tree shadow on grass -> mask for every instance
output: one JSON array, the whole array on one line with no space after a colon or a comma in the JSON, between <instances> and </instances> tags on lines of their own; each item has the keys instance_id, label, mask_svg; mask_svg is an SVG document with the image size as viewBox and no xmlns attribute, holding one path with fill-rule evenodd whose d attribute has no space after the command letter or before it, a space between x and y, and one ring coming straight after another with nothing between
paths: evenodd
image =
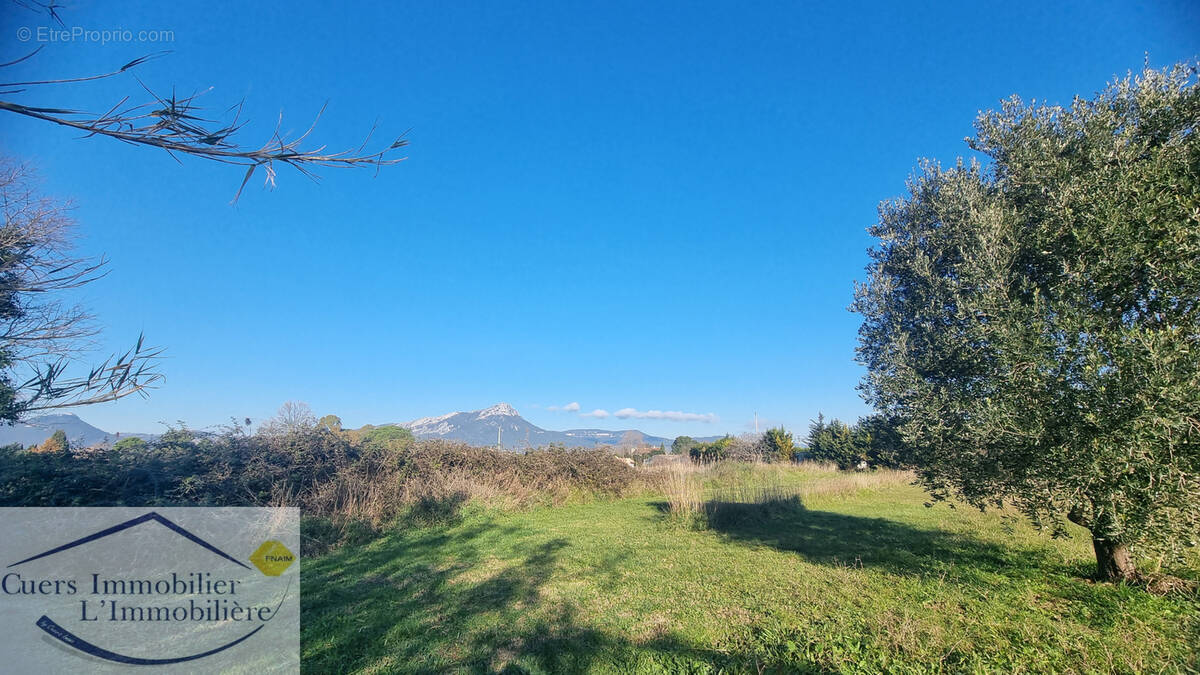
<instances>
[{"instance_id":1,"label":"tree shadow on grass","mask_svg":"<svg viewBox=\"0 0 1200 675\"><path fill-rule=\"evenodd\" d=\"M1048 571L1063 572L1069 569L1060 562L1051 560L1046 551L999 544L966 534L938 529L924 529L885 518L862 517L808 509L798 495L752 503L711 500L703 505L708 528L732 541L761 545L800 554L806 561L842 567L874 568L900 575L953 574L957 581L980 581L992 574L1014 577L1027 577ZM661 511L670 511L666 503L655 503Z\"/></svg>"},{"instance_id":2,"label":"tree shadow on grass","mask_svg":"<svg viewBox=\"0 0 1200 675\"><path fill-rule=\"evenodd\" d=\"M933 579L984 594L1034 587L1050 601L1062 601L1072 620L1096 630L1110 630L1126 619L1121 606L1147 599L1138 594L1132 598L1127 588L1092 582L1086 578L1093 568L1086 562L1067 562L1051 554L1048 547L1026 547L1014 542L996 543L962 532L921 528L885 518L860 517L806 508L798 495L752 503L729 501L709 501L704 504L704 515L709 529L724 536L728 541L763 546L798 554L808 562L838 567L882 570L893 575ZM659 510L670 512L666 503L658 503Z\"/></svg>"},{"instance_id":3,"label":"tree shadow on grass","mask_svg":"<svg viewBox=\"0 0 1200 675\"><path fill-rule=\"evenodd\" d=\"M701 649L670 633L641 641L590 626L575 605L547 590L569 541L532 529L499 523L486 513L476 513L457 524L401 532L360 547L347 547L305 565L302 600L302 663L304 672L473 673L578 673L599 669L615 672L712 670L774 672L818 672L815 667L795 662L773 668L749 655L719 653ZM609 556L586 574L604 580L622 563L622 556Z\"/></svg>"}]
</instances>

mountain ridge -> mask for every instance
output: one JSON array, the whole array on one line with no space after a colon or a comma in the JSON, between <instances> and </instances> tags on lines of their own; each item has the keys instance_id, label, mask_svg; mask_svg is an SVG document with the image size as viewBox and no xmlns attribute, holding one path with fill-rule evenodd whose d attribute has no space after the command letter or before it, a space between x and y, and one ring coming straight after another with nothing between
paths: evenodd
<instances>
[{"instance_id":1,"label":"mountain ridge","mask_svg":"<svg viewBox=\"0 0 1200 675\"><path fill-rule=\"evenodd\" d=\"M390 425L409 429L417 438L455 440L481 446L499 446L506 449L518 450L548 445L554 443L577 447L630 444L669 445L673 439L653 436L634 429L617 430L589 429L547 430L532 424L523 418L515 408L507 403L502 402L484 409L469 411L460 411L438 416L419 418L408 422L394 423Z\"/></svg>"},{"instance_id":2,"label":"mountain ridge","mask_svg":"<svg viewBox=\"0 0 1200 675\"><path fill-rule=\"evenodd\" d=\"M499 446L507 450L524 450L552 444L560 444L570 447L587 447L649 445L670 445L674 439L650 435L635 429L612 430L593 428L580 428L558 431L541 428L525 420L513 406L502 402L487 408L419 418L412 421L379 425L407 428L418 438L453 440L486 447ZM91 425L73 413L61 413L36 417L10 425L0 426L0 447L15 444L25 447L40 444L57 430L62 429L73 447L86 447L99 444L109 444L123 438L138 437L153 441L158 435L134 432L108 432Z\"/></svg>"},{"instance_id":3,"label":"mountain ridge","mask_svg":"<svg viewBox=\"0 0 1200 675\"><path fill-rule=\"evenodd\" d=\"M16 444L26 447L42 443L57 430L62 430L66 434L69 444L73 447L87 447L102 443L114 443L121 438L138 437L148 440L156 439L158 435L136 432L108 432L91 425L73 413L58 413L35 417L9 425L0 426L0 447Z\"/></svg>"}]
</instances>

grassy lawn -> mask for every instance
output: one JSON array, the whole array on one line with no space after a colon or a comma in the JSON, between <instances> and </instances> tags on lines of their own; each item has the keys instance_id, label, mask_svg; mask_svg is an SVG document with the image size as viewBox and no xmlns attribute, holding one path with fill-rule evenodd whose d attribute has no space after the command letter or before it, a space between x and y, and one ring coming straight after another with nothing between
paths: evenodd
<instances>
[{"instance_id":1,"label":"grassy lawn","mask_svg":"<svg viewBox=\"0 0 1200 675\"><path fill-rule=\"evenodd\" d=\"M302 657L306 672L881 672L1196 672L1200 667L1200 600L1194 595L1156 596L1135 588L1095 584L1083 578L1093 566L1088 540L1052 541L1016 518L940 506L925 508L926 495L899 476L855 476L797 471L772 471L771 489L800 496L763 506L738 504L736 486L762 479L737 468L702 477L707 499L727 501L707 528L689 527L665 512L664 498L657 495L512 512L469 505L452 524L396 532L366 545L303 561Z\"/></svg>"}]
</instances>

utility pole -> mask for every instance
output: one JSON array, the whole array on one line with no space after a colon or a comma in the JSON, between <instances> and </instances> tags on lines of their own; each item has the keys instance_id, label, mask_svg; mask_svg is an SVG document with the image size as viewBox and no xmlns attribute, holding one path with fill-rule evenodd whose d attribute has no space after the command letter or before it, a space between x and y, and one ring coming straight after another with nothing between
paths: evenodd
<instances>
[{"instance_id":1,"label":"utility pole","mask_svg":"<svg viewBox=\"0 0 1200 675\"><path fill-rule=\"evenodd\" d=\"M759 434L759 429L757 413L756 411L754 414L754 422L755 434Z\"/></svg>"},{"instance_id":2,"label":"utility pole","mask_svg":"<svg viewBox=\"0 0 1200 675\"><path fill-rule=\"evenodd\" d=\"M502 427L498 426L497 431L497 449L502 449L501 435L502 431Z\"/></svg>"}]
</instances>

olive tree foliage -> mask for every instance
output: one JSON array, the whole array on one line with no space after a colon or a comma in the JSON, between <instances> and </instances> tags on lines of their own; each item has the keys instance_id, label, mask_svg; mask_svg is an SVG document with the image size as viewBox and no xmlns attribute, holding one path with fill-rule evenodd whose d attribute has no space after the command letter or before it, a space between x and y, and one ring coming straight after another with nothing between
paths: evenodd
<instances>
[{"instance_id":1,"label":"olive tree foliage","mask_svg":"<svg viewBox=\"0 0 1200 675\"><path fill-rule=\"evenodd\" d=\"M1200 96L1194 66L1180 65L1121 78L1093 97L1062 107L1011 100L979 117L968 146L986 156L986 164L960 162L948 170L927 162L908 183L909 196L882 204L866 283L857 286L853 309L863 315L858 356L869 371L861 388L878 410L896 423L926 485L937 500L955 495L976 506L1014 504L1040 525L1062 535L1068 519L1091 532L1101 578L1120 579L1135 575L1134 556L1149 553L1178 555L1200 538Z\"/></svg>"},{"instance_id":2,"label":"olive tree foliage","mask_svg":"<svg viewBox=\"0 0 1200 675\"><path fill-rule=\"evenodd\" d=\"M879 414L872 414L859 419L853 429L855 443L865 454L869 466L894 469L911 468L913 460L898 431L896 421Z\"/></svg>"},{"instance_id":3,"label":"olive tree foliage","mask_svg":"<svg viewBox=\"0 0 1200 675\"><path fill-rule=\"evenodd\" d=\"M63 293L92 283L104 275L105 260L72 255L75 223L66 204L38 193L34 172L27 166L0 158L0 317L0 423L11 423L33 412L112 401L137 393L143 393L162 378L154 366L159 350L144 346L141 336L127 352L90 366L79 366L79 359L90 349L98 330L89 312L63 300Z\"/></svg>"}]
</instances>

